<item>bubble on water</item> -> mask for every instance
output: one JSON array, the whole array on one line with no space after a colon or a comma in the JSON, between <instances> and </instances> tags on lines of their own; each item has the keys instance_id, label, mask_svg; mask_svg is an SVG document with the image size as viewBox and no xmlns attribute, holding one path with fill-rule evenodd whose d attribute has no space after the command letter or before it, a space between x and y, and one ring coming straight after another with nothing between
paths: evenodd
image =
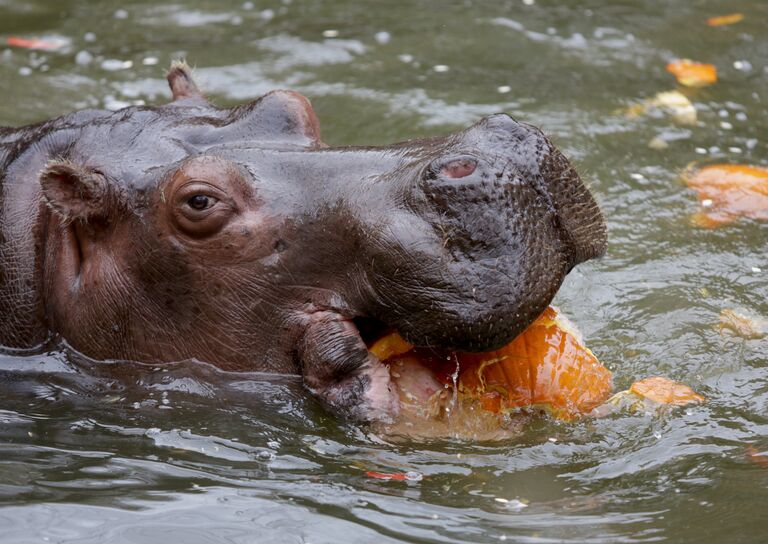
<instances>
[{"instance_id":1,"label":"bubble on water","mask_svg":"<svg viewBox=\"0 0 768 544\"><path fill-rule=\"evenodd\" d=\"M735 114L735 118L739 121L746 121L748 118L747 114L744 112L738 112Z\"/></svg>"},{"instance_id":2,"label":"bubble on water","mask_svg":"<svg viewBox=\"0 0 768 544\"><path fill-rule=\"evenodd\" d=\"M339 31L334 29L327 29L329 30L324 30L322 33L323 37L328 38L335 38L339 36Z\"/></svg>"},{"instance_id":3,"label":"bubble on water","mask_svg":"<svg viewBox=\"0 0 768 544\"><path fill-rule=\"evenodd\" d=\"M701 155L707 154L707 150L704 148L700 147L696 147L694 151L698 154L703 154Z\"/></svg>"},{"instance_id":4,"label":"bubble on water","mask_svg":"<svg viewBox=\"0 0 768 544\"><path fill-rule=\"evenodd\" d=\"M449 71L450 70L449 66L445 65L437 65L433 66L433 71L440 73L444 73Z\"/></svg>"},{"instance_id":5,"label":"bubble on water","mask_svg":"<svg viewBox=\"0 0 768 544\"><path fill-rule=\"evenodd\" d=\"M725 109L722 109L718 111L718 115L722 118L726 118L729 117L730 113Z\"/></svg>"},{"instance_id":6,"label":"bubble on water","mask_svg":"<svg viewBox=\"0 0 768 544\"><path fill-rule=\"evenodd\" d=\"M721 149L717 146L711 146L708 151L709 153L714 154L718 153L720 150Z\"/></svg>"},{"instance_id":7,"label":"bubble on water","mask_svg":"<svg viewBox=\"0 0 768 544\"><path fill-rule=\"evenodd\" d=\"M751 70L752 66L750 62L746 60L737 60L733 62L733 67L737 70L746 72Z\"/></svg>"},{"instance_id":8,"label":"bubble on water","mask_svg":"<svg viewBox=\"0 0 768 544\"><path fill-rule=\"evenodd\" d=\"M262 450L257 453L256 456L258 460L266 462L271 461L275 459L275 454L271 452L266 450Z\"/></svg>"},{"instance_id":9,"label":"bubble on water","mask_svg":"<svg viewBox=\"0 0 768 544\"><path fill-rule=\"evenodd\" d=\"M124 9L119 9L114 12L113 17L116 19L121 19L119 20L127 19L129 15L128 11Z\"/></svg>"},{"instance_id":10,"label":"bubble on water","mask_svg":"<svg viewBox=\"0 0 768 544\"><path fill-rule=\"evenodd\" d=\"M380 44L384 45L390 42L391 38L391 34L389 32L385 31L379 31L381 32L377 32L374 36L375 41Z\"/></svg>"},{"instance_id":11,"label":"bubble on water","mask_svg":"<svg viewBox=\"0 0 768 544\"><path fill-rule=\"evenodd\" d=\"M149 56L142 59L142 64L146 66L153 66L158 64L160 60L156 57L152 56Z\"/></svg>"},{"instance_id":12,"label":"bubble on water","mask_svg":"<svg viewBox=\"0 0 768 544\"><path fill-rule=\"evenodd\" d=\"M117 71L131 68L133 66L133 62L129 60L109 59L105 59L101 64L101 68L108 71Z\"/></svg>"},{"instance_id":13,"label":"bubble on water","mask_svg":"<svg viewBox=\"0 0 768 544\"><path fill-rule=\"evenodd\" d=\"M630 175L630 179L631 178L638 181L646 179L644 178L646 177L642 174L638 173L631 173Z\"/></svg>"},{"instance_id":14,"label":"bubble on water","mask_svg":"<svg viewBox=\"0 0 768 544\"><path fill-rule=\"evenodd\" d=\"M522 0L522 3L525 5L530 6L535 4L535 0Z\"/></svg>"},{"instance_id":15,"label":"bubble on water","mask_svg":"<svg viewBox=\"0 0 768 544\"><path fill-rule=\"evenodd\" d=\"M724 121L720 123L720 127L725 130L731 130L733 127L733 125L729 122Z\"/></svg>"},{"instance_id":16,"label":"bubble on water","mask_svg":"<svg viewBox=\"0 0 768 544\"><path fill-rule=\"evenodd\" d=\"M271 21L275 16L275 11L271 9L265 9L261 11L259 15L262 20L267 21Z\"/></svg>"},{"instance_id":17,"label":"bubble on water","mask_svg":"<svg viewBox=\"0 0 768 544\"><path fill-rule=\"evenodd\" d=\"M19 68L18 73L22 76L28 76L32 74L32 70L30 67L24 66Z\"/></svg>"},{"instance_id":18,"label":"bubble on water","mask_svg":"<svg viewBox=\"0 0 768 544\"><path fill-rule=\"evenodd\" d=\"M95 42L97 38L95 33L91 32L86 32L83 36L84 41L90 43L91 43Z\"/></svg>"},{"instance_id":19,"label":"bubble on water","mask_svg":"<svg viewBox=\"0 0 768 544\"><path fill-rule=\"evenodd\" d=\"M78 52L75 56L75 63L82 66L88 65L92 62L94 58L92 54L89 51L83 50Z\"/></svg>"},{"instance_id":20,"label":"bubble on water","mask_svg":"<svg viewBox=\"0 0 768 544\"><path fill-rule=\"evenodd\" d=\"M246 10L250 10L254 9L255 6L253 2L249 1L247 1L242 4L242 9Z\"/></svg>"},{"instance_id":21,"label":"bubble on water","mask_svg":"<svg viewBox=\"0 0 768 544\"><path fill-rule=\"evenodd\" d=\"M402 62L407 63L409 63L413 62L414 58L412 55L408 54L400 54L402 55L398 55L398 59Z\"/></svg>"},{"instance_id":22,"label":"bubble on water","mask_svg":"<svg viewBox=\"0 0 768 544\"><path fill-rule=\"evenodd\" d=\"M509 93L511 90L511 86L507 85L504 85L497 87L497 92L504 94Z\"/></svg>"},{"instance_id":23,"label":"bubble on water","mask_svg":"<svg viewBox=\"0 0 768 544\"><path fill-rule=\"evenodd\" d=\"M415 471L409 471L405 473L405 479L408 481L420 481L423 479L423 475L419 472Z\"/></svg>"},{"instance_id":24,"label":"bubble on water","mask_svg":"<svg viewBox=\"0 0 768 544\"><path fill-rule=\"evenodd\" d=\"M733 146L728 148L729 152L735 153L739 154L742 153L742 149L738 147Z\"/></svg>"}]
</instances>

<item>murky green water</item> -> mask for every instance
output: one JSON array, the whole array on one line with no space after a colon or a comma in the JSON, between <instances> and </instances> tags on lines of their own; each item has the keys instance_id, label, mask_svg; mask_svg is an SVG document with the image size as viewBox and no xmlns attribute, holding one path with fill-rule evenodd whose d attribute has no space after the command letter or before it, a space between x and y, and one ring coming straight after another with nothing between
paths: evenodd
<instances>
[{"instance_id":1,"label":"murky green water","mask_svg":"<svg viewBox=\"0 0 768 544\"><path fill-rule=\"evenodd\" d=\"M768 316L768 224L745 221L715 231L693 228L689 220L697 199L679 180L679 171L692 161L768 164L768 3L760 1L467 1L313 2L309 0L234 2L195 1L178 4L0 0L0 36L43 37L67 42L59 52L36 52L0 46L0 125L26 124L84 107L114 107L167 100L163 71L173 57L186 56L213 101L228 106L281 86L298 89L313 99L328 143L381 143L453 130L501 109L544 128L575 160L602 204L610 227L610 255L573 272L555 301L580 325L595 353L614 371L618 388L645 376L663 374L692 385L709 398L708 404L653 416L618 416L568 425L535 418L517 441L501 444L386 442L358 426L338 424L306 396L295 378L218 374L203 365L125 370L117 381L111 368L74 366L62 352L28 358L0 355L0 542L326 543L349 542L768 542L768 469L747 452L768 453L768 339L746 340L720 334L715 328L721 309L741 307ZM685 127L659 111L630 120L620 110L675 86L663 65L676 56L716 63L721 82L706 89L685 91L698 109L699 124ZM365 471L421 473L421 481L389 482L368 478ZM706 17L739 11L747 16L740 24L718 28L705 26ZM655 136L667 141L667 150L653 150L647 144Z\"/></svg>"}]
</instances>

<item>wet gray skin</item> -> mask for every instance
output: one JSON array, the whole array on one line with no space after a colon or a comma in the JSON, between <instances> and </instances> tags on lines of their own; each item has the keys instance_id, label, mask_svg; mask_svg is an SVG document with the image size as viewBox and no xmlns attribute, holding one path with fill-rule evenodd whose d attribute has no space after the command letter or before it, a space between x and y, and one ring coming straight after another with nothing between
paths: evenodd
<instances>
[{"instance_id":1,"label":"wet gray skin","mask_svg":"<svg viewBox=\"0 0 768 544\"><path fill-rule=\"evenodd\" d=\"M501 114L486 117L469 128L446 137L411 141L380 148L330 148L321 142L318 120L307 99L292 91L277 91L232 110L215 108L202 97L186 64L174 64L167 76L175 101L160 107L132 107L113 112L83 111L30 127L2 129L0 144L3 198L0 304L0 338L5 346L30 349L54 333L89 358L159 363L195 359L228 370L302 373L309 388L341 414L363 420L392 419L399 405L385 366L369 353L354 319L396 330L416 345L475 351L495 349L509 342L546 308L570 268L605 251L606 229L598 207L571 165L538 129Z\"/></svg>"},{"instance_id":2,"label":"wet gray skin","mask_svg":"<svg viewBox=\"0 0 768 544\"><path fill-rule=\"evenodd\" d=\"M6 349L0 356L0 543L287 543L607 543L758 544L767 532L768 473L760 454L768 453L768 338L746 339L717 329L721 311L735 308L768 318L768 224L742 218L714 231L698 228L689 219L701 207L679 175L689 164L736 163L767 166L768 3L758 0L669 2L592 0L361 2L283 0L226 3L198 0L169 4L148 1L3 0L0 4L0 44L9 36L63 41L63 47L49 51L0 46L0 125L21 127L81 110L165 105L170 99L165 74L172 59L187 57L209 102L226 109L248 104L273 89L294 89L311 99L328 145L385 145L409 139L459 134L483 118L502 111L539 127L571 161L602 208L610 234L607 254L574 267L552 301L582 329L586 344L613 373L615 391L648 376L661 375L686 383L708 399L705 404L651 414L626 414L562 423L537 414L527 415L517 437L496 443L386 438L368 426L335 417L305 389L301 376L229 372L191 361L179 364L89 363L53 340L31 354ZM627 109L670 89L682 92L696 108L698 123L686 126L661 108L628 117ZM716 64L719 82L699 90L678 86L664 66L676 57ZM730 26L708 27L706 17L741 11L745 20ZM253 352L251 364L266 369L272 354ZM407 481L379 479L367 473L412 474Z\"/></svg>"}]
</instances>

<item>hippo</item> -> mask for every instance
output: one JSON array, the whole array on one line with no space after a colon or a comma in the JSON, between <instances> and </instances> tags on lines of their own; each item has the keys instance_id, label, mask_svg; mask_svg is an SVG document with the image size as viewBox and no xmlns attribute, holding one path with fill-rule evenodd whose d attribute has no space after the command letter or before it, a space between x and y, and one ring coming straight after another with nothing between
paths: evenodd
<instances>
[{"instance_id":1,"label":"hippo","mask_svg":"<svg viewBox=\"0 0 768 544\"><path fill-rule=\"evenodd\" d=\"M383 147L331 147L322 142L319 121L307 98L291 90L276 90L237 108L218 108L204 98L185 63L173 63L167 77L174 100L161 106L134 106L115 111L85 110L21 128L0 128L0 343L6 351L36 353L55 342L92 359L158 363L196 360L225 370L300 374L306 387L339 416L361 421L387 421L397 415L398 403L387 368L367 350L367 343L386 330L395 330L413 345L464 351L487 351L507 344L544 311L572 267L605 252L607 233L601 210L571 164L539 129L502 113L483 118L468 128L446 136L406 141Z\"/></svg>"}]
</instances>

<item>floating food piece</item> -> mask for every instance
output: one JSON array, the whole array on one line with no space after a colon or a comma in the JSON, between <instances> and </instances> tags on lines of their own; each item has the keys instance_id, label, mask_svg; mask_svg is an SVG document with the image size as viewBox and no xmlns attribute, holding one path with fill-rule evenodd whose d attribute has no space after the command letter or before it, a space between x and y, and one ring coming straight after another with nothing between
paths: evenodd
<instances>
[{"instance_id":1,"label":"floating food piece","mask_svg":"<svg viewBox=\"0 0 768 544\"><path fill-rule=\"evenodd\" d=\"M744 15L741 13L733 13L731 14L711 17L707 19L707 25L714 27L719 26L729 25L737 23L744 19Z\"/></svg>"},{"instance_id":2,"label":"floating food piece","mask_svg":"<svg viewBox=\"0 0 768 544\"><path fill-rule=\"evenodd\" d=\"M704 397L694 392L690 387L663 377L651 377L633 383L629 391L634 394L659 404L679 406L683 406L691 403L704 402Z\"/></svg>"},{"instance_id":3,"label":"floating food piece","mask_svg":"<svg viewBox=\"0 0 768 544\"><path fill-rule=\"evenodd\" d=\"M675 121L681 124L692 125L697 123L697 113L695 107L687 97L677 90L658 93L652 98L631 106L627 111L627 115L631 117L636 117L648 113L649 109L658 108L666 112L672 116Z\"/></svg>"},{"instance_id":4,"label":"floating food piece","mask_svg":"<svg viewBox=\"0 0 768 544\"><path fill-rule=\"evenodd\" d=\"M63 43L62 41L51 41L39 39L32 39L16 37L6 37L6 45L29 49L54 50L62 47Z\"/></svg>"},{"instance_id":5,"label":"floating food piece","mask_svg":"<svg viewBox=\"0 0 768 544\"><path fill-rule=\"evenodd\" d=\"M768 469L768 452L759 452L754 446L750 445L746 447L746 456L748 460L764 468Z\"/></svg>"},{"instance_id":6,"label":"floating food piece","mask_svg":"<svg viewBox=\"0 0 768 544\"><path fill-rule=\"evenodd\" d=\"M367 471L365 476L375 479L390 481L420 481L422 478L420 473L413 472L401 473L384 473L372 471Z\"/></svg>"},{"instance_id":7,"label":"floating food piece","mask_svg":"<svg viewBox=\"0 0 768 544\"><path fill-rule=\"evenodd\" d=\"M741 217L768 221L768 168L764 168L737 164L715 164L684 173L684 178L688 186L697 191L699 201L703 209L693 217L694 223L705 228L713 228L730 223Z\"/></svg>"},{"instance_id":8,"label":"floating food piece","mask_svg":"<svg viewBox=\"0 0 768 544\"><path fill-rule=\"evenodd\" d=\"M663 377L653 377L634 382L630 388L615 394L604 404L595 409L592 414L598 418L618 411L626 411L631 413L646 412L654 412L665 406L682 406L706 401L704 397L696 393L690 387Z\"/></svg>"},{"instance_id":9,"label":"floating food piece","mask_svg":"<svg viewBox=\"0 0 768 544\"><path fill-rule=\"evenodd\" d=\"M768 335L768 320L759 316L750 315L733 309L724 309L720 315L720 322L718 326L721 333L728 331L737 336L747 339L760 339Z\"/></svg>"},{"instance_id":10,"label":"floating food piece","mask_svg":"<svg viewBox=\"0 0 768 544\"><path fill-rule=\"evenodd\" d=\"M711 64L701 63L687 59L681 59L667 64L666 69L675 76L678 82L683 85L691 87L701 87L711 85L717 81L717 74L716 67Z\"/></svg>"}]
</instances>

